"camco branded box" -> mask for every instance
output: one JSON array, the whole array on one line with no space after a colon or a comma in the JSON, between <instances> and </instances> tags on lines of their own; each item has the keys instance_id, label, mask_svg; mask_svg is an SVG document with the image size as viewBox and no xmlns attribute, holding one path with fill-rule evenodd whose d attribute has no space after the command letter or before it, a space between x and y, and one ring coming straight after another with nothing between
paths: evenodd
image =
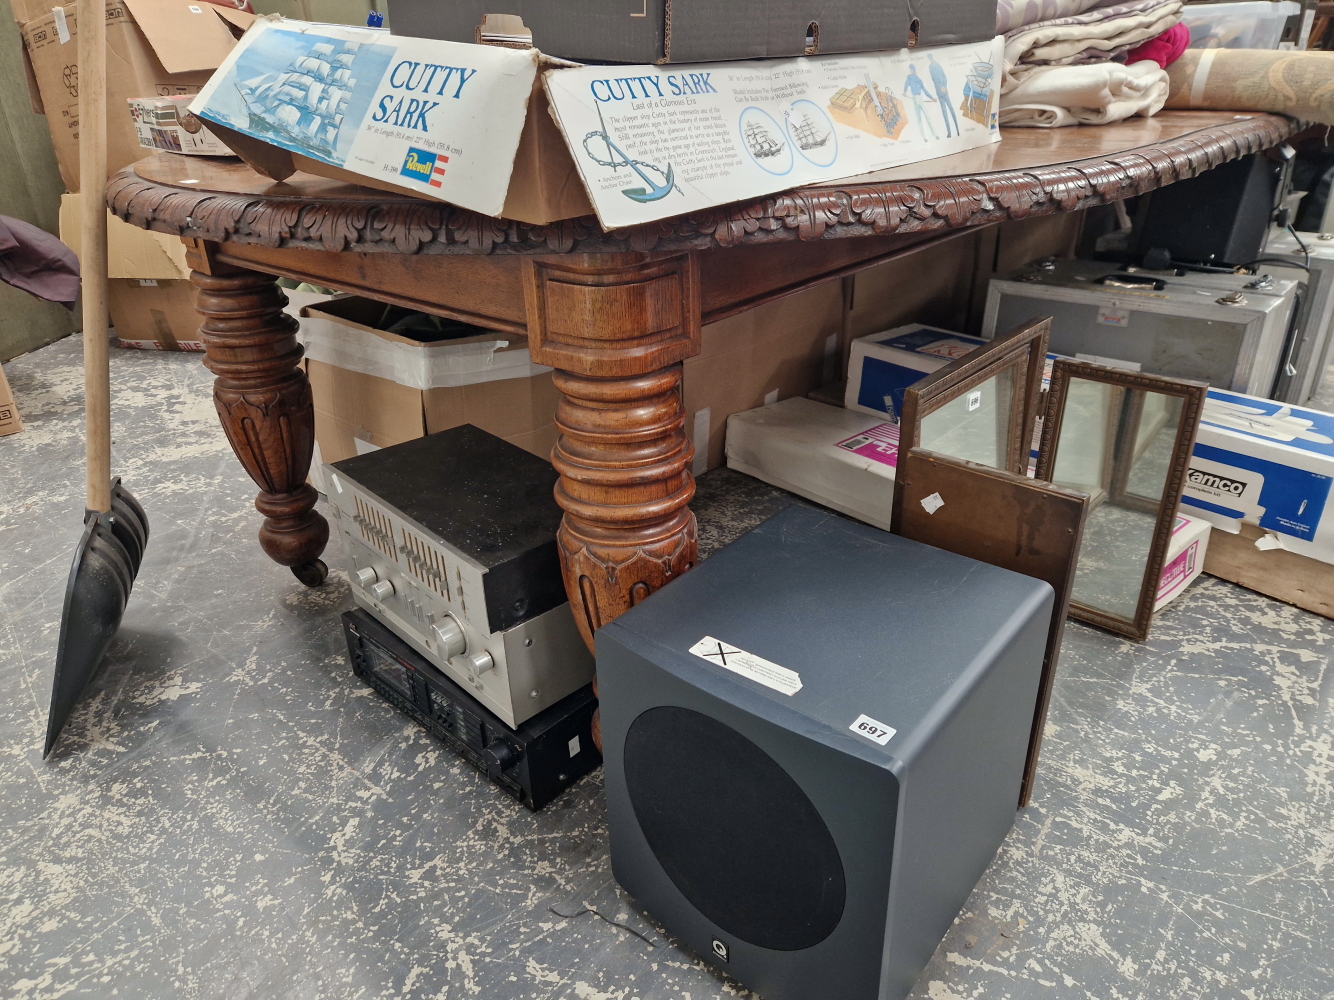
<instances>
[{"instance_id":1,"label":"camco branded box","mask_svg":"<svg viewBox=\"0 0 1334 1000\"><path fill-rule=\"evenodd\" d=\"M192 3L187 0L108 0L106 7L107 29L107 109L108 176L153 151L141 145L125 104L131 98L196 94L235 45L236 38L254 19L254 15L210 3ZM68 191L79 191L78 116L77 4L54 8L22 25L25 48L48 123L61 175Z\"/></svg>"},{"instance_id":2,"label":"camco branded box","mask_svg":"<svg viewBox=\"0 0 1334 1000\"><path fill-rule=\"evenodd\" d=\"M1210 534L1210 523L1201 518L1178 514L1174 522L1154 603L1154 611L1158 611L1181 594L1203 571Z\"/></svg>"},{"instance_id":3,"label":"camco branded box","mask_svg":"<svg viewBox=\"0 0 1334 1000\"><path fill-rule=\"evenodd\" d=\"M995 0L934 0L929 4L892 0L870 4L848 0L734 0L724 4L702 0L646 0L642 4L608 0L577 0L558 4L545 0L510 0L499 6L504 13L520 15L537 48L564 58L596 62L681 63L843 53L903 48L914 42L920 47L989 41L996 32ZM484 16L498 9L493 0L393 0L393 30L399 34L461 42L473 41Z\"/></svg>"},{"instance_id":4,"label":"camco branded box","mask_svg":"<svg viewBox=\"0 0 1334 1000\"><path fill-rule=\"evenodd\" d=\"M895 423L900 418L906 389L930 374L984 345L984 340L921 324L912 324L858 338L852 342L844 404L846 408L874 415L888 416Z\"/></svg>"},{"instance_id":5,"label":"camco branded box","mask_svg":"<svg viewBox=\"0 0 1334 1000\"><path fill-rule=\"evenodd\" d=\"M1270 533L1266 544L1327 563L1334 562L1334 513L1328 512L1331 485L1334 481L1334 415L1211 388L1208 393L1182 499L1184 512L1204 519L1227 532L1237 533L1244 521Z\"/></svg>"},{"instance_id":6,"label":"camco branded box","mask_svg":"<svg viewBox=\"0 0 1334 1000\"><path fill-rule=\"evenodd\" d=\"M799 397L733 415L727 425L727 466L886 530L890 528L895 473L898 455L898 427L873 416Z\"/></svg>"},{"instance_id":7,"label":"camco branded box","mask_svg":"<svg viewBox=\"0 0 1334 1000\"><path fill-rule=\"evenodd\" d=\"M141 147L192 155L232 156L231 150L205 127L203 121L187 110L193 98L189 96L171 97L135 98L128 101L130 113Z\"/></svg>"}]
</instances>

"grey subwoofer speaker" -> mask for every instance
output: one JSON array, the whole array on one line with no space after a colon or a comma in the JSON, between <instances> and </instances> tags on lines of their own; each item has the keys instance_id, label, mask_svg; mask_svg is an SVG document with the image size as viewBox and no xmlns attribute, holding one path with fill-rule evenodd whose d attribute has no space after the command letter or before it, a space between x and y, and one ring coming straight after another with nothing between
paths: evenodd
<instances>
[{"instance_id":1,"label":"grey subwoofer speaker","mask_svg":"<svg viewBox=\"0 0 1334 1000\"><path fill-rule=\"evenodd\" d=\"M598 631L597 649L612 860L616 879L640 904L689 946L768 1000L891 1000L906 994L1013 823L1053 597L1047 584L807 508L793 506Z\"/></svg>"}]
</instances>

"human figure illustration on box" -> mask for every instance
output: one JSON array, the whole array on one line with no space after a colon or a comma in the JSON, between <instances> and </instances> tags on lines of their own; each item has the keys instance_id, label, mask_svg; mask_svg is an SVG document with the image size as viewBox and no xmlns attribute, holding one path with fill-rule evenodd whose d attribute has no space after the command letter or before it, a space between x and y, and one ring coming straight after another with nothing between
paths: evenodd
<instances>
[{"instance_id":1,"label":"human figure illustration on box","mask_svg":"<svg viewBox=\"0 0 1334 1000\"><path fill-rule=\"evenodd\" d=\"M957 116L954 111L948 93L948 80L945 70L935 59L934 54L928 54L930 76L935 87L938 101L946 128L948 137L961 133ZM951 132L951 121L954 125Z\"/></svg>"},{"instance_id":2,"label":"human figure illustration on box","mask_svg":"<svg viewBox=\"0 0 1334 1000\"><path fill-rule=\"evenodd\" d=\"M916 70L915 65L909 64L909 74L905 81L903 91L913 102L919 138L926 142L928 131L932 140L938 138L930 122L922 103L923 99L934 102L935 98L930 97L922 80Z\"/></svg>"}]
</instances>

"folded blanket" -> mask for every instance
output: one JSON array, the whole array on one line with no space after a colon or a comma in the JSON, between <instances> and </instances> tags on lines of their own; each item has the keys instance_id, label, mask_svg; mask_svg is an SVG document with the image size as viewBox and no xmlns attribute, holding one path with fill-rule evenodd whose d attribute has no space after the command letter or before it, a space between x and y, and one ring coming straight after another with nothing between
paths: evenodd
<instances>
[{"instance_id":1,"label":"folded blanket","mask_svg":"<svg viewBox=\"0 0 1334 1000\"><path fill-rule=\"evenodd\" d=\"M1189 49L1169 67L1170 95L1165 106L1174 109L1202 109L1275 112L1334 127L1334 52L1316 51L1221 49Z\"/></svg>"},{"instance_id":2,"label":"folded blanket","mask_svg":"<svg viewBox=\"0 0 1334 1000\"><path fill-rule=\"evenodd\" d=\"M1063 65L1105 61L1161 34L1179 22L1182 0L1131 0L1111 6L1092 9L1079 14L1033 24L1005 34L1004 65L1000 90L1003 94L1017 86L1024 77L1040 66Z\"/></svg>"},{"instance_id":3,"label":"folded blanket","mask_svg":"<svg viewBox=\"0 0 1334 1000\"><path fill-rule=\"evenodd\" d=\"M1136 115L1151 116L1161 109L1168 95L1168 73L1152 60L1144 60L1128 65L1110 62L1080 65L1037 67L1009 92L1001 96L999 118L1001 125L1028 127L1056 127L1080 124L1107 124Z\"/></svg>"},{"instance_id":4,"label":"folded blanket","mask_svg":"<svg viewBox=\"0 0 1334 1000\"><path fill-rule=\"evenodd\" d=\"M1081 13L1092 8L1116 5L1125 0L998 0L997 11L996 34L1002 34L1037 22L1062 18Z\"/></svg>"}]
</instances>

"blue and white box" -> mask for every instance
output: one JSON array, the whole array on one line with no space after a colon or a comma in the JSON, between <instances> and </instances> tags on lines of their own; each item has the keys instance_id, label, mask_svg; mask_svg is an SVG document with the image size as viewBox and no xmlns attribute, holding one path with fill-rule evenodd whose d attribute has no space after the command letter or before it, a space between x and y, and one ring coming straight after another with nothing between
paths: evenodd
<instances>
[{"instance_id":1,"label":"blue and white box","mask_svg":"<svg viewBox=\"0 0 1334 1000\"><path fill-rule=\"evenodd\" d=\"M1331 488L1334 483L1334 415L1264 399L1211 388L1208 393L1182 499L1183 513L1203 518L1222 530L1237 534L1243 521L1260 526L1282 548L1323 562L1334 563L1334 515L1328 512Z\"/></svg>"},{"instance_id":2,"label":"blue and white box","mask_svg":"<svg viewBox=\"0 0 1334 1000\"><path fill-rule=\"evenodd\" d=\"M848 382L845 391L845 408L873 415L887 415L896 423L900 418L906 389L934 372L986 344L986 340L920 324L911 324L855 339L851 345Z\"/></svg>"}]
</instances>

